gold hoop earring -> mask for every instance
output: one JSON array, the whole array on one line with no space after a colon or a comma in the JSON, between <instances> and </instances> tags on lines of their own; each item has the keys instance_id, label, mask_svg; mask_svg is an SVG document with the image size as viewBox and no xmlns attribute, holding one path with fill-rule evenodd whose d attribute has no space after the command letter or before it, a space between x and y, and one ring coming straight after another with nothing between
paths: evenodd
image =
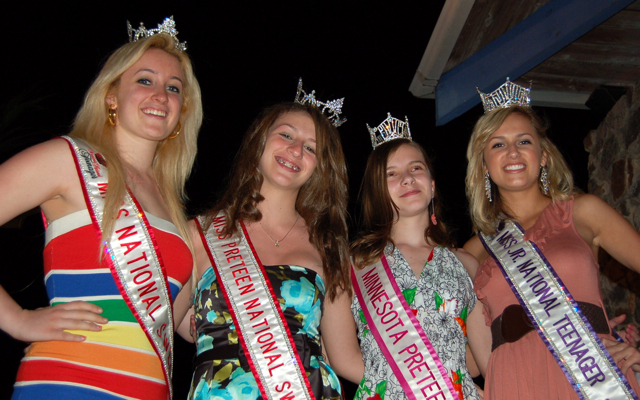
<instances>
[{"instance_id":1,"label":"gold hoop earring","mask_svg":"<svg viewBox=\"0 0 640 400\"><path fill-rule=\"evenodd\" d=\"M109 123L113 126L115 126L116 122L117 110L118 109L109 107L108 110L108 117Z\"/></svg>"},{"instance_id":2,"label":"gold hoop earring","mask_svg":"<svg viewBox=\"0 0 640 400\"><path fill-rule=\"evenodd\" d=\"M177 137L180 133L181 129L181 124L179 120L176 127L176 128L172 134L168 136L168 139L173 139Z\"/></svg>"}]
</instances>

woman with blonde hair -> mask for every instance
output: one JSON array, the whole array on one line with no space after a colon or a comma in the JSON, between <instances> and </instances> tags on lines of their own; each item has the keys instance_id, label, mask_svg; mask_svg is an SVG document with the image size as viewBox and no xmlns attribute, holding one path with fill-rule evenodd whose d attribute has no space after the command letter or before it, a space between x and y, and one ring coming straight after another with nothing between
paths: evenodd
<instances>
[{"instance_id":1,"label":"woman with blonde hair","mask_svg":"<svg viewBox=\"0 0 640 400\"><path fill-rule=\"evenodd\" d=\"M228 188L214 208L198 219L202 238L196 246L198 280L194 301L194 329L198 351L189 399L218 399L301 398L332 399L342 397L339 380L323 356L321 334L330 329L323 312L325 300L348 288L348 248L346 219L347 185L346 167L337 129L332 123L339 123L338 110L307 96L300 98L301 85L296 103L282 103L266 109L256 119L247 132L235 159ZM189 337L189 322L187 318L179 330L183 337ZM328 119L318 107L329 108L333 119Z\"/></svg>"},{"instance_id":2,"label":"woman with blonde hair","mask_svg":"<svg viewBox=\"0 0 640 400\"><path fill-rule=\"evenodd\" d=\"M530 399L635 398L638 386L632 371L638 369L639 352L628 345L614 341L604 309L599 286L597 256L600 246L632 270L640 271L640 234L616 211L596 196L576 193L571 173L559 151L546 135L546 126L528 104L529 90L507 81L500 89L483 97L486 113L476 124L467 149L468 164L466 182L471 216L477 234L464 247L479 260L480 266L474 278L475 291L483 305L487 327L491 326L491 338L486 337L485 352L473 354L485 378L485 397L489 399Z\"/></svg>"},{"instance_id":3,"label":"woman with blonde hair","mask_svg":"<svg viewBox=\"0 0 640 400\"><path fill-rule=\"evenodd\" d=\"M173 18L167 18L157 29L129 28L130 41L112 54L89 89L69 135L37 145L18 154L0 166L0 224L36 206L40 207L47 224L44 254L45 282L50 300L50 307L25 311L0 287L0 329L17 339L32 343L21 364L14 391L15 399L48 398L78 398L109 399L117 397L166 399L171 393L173 319L182 320L189 299L173 311L172 302L190 278L193 266L184 211L184 186L195 157L197 136L202 120L201 94L184 44L177 40Z\"/></svg>"}]
</instances>

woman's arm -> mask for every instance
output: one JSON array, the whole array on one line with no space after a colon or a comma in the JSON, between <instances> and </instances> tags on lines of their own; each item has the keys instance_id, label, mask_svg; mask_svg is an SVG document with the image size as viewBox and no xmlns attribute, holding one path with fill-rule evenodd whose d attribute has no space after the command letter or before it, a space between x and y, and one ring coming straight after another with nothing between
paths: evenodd
<instances>
[{"instance_id":1,"label":"woman's arm","mask_svg":"<svg viewBox=\"0 0 640 400\"><path fill-rule=\"evenodd\" d=\"M622 264L634 271L640 273L640 233L620 214L608 204L597 196L585 194L576 197L574 203L574 223L579 234L591 247L596 259L600 246L614 258ZM623 372L630 368L640 373L640 352L626 343L620 343L603 338L603 343Z\"/></svg>"},{"instance_id":2,"label":"woman's arm","mask_svg":"<svg viewBox=\"0 0 640 400\"><path fill-rule=\"evenodd\" d=\"M470 349L476 364L481 374L485 376L487 367L491 353L492 338L491 334L490 327L486 325L485 318L483 312L483 306L481 303L477 302L474 308L467 318L467 329L468 341Z\"/></svg>"},{"instance_id":3,"label":"woman's arm","mask_svg":"<svg viewBox=\"0 0 640 400\"><path fill-rule=\"evenodd\" d=\"M193 320L194 316L193 302L192 295L196 295L193 291L192 277L177 297L176 301L186 312L181 320L176 319L176 323L177 327L176 332L188 342L194 343L196 339L195 324ZM192 219L188 224L191 235L191 239L194 249L195 260L194 265L196 278L199 280L211 264L205 249L197 226Z\"/></svg>"},{"instance_id":4,"label":"woman's arm","mask_svg":"<svg viewBox=\"0 0 640 400\"><path fill-rule=\"evenodd\" d=\"M488 254L485 249L479 237L476 235L468 240L463 247L464 251L465 250L470 254L477 260L479 264L483 263L488 256ZM473 275L470 274L473 280L475 278L475 274Z\"/></svg>"},{"instance_id":5,"label":"woman's arm","mask_svg":"<svg viewBox=\"0 0 640 400\"><path fill-rule=\"evenodd\" d=\"M191 326L190 322L190 318L193 314L192 301L191 302L192 288L192 278L190 278L177 295L173 305L174 324L176 328L176 332L187 341L193 343L193 339L190 330Z\"/></svg>"},{"instance_id":6,"label":"woman's arm","mask_svg":"<svg viewBox=\"0 0 640 400\"><path fill-rule=\"evenodd\" d=\"M598 248L601 247L622 264L640 274L640 233L621 215L609 205L598 197L593 195L585 194L575 198L574 205L574 222L579 234L591 247L597 259Z\"/></svg>"},{"instance_id":7,"label":"woman's arm","mask_svg":"<svg viewBox=\"0 0 640 400\"><path fill-rule=\"evenodd\" d=\"M176 331L184 340L190 343L195 343L196 339L196 334L194 324L195 326L194 314L193 307L188 309L188 310L185 316L182 321L177 328Z\"/></svg>"},{"instance_id":8,"label":"woman's arm","mask_svg":"<svg viewBox=\"0 0 640 400\"><path fill-rule=\"evenodd\" d=\"M66 140L53 140L32 147L18 154L0 166L0 225L33 208L40 206L49 220L54 220L86 207L72 156ZM33 310L24 310L14 301L4 289L0 288L0 328L16 339L29 342L52 340L83 341L84 337L66 332L64 330L84 330L97 331L101 330L100 325L108 321L99 315L103 311L99 306L79 301Z\"/></svg>"},{"instance_id":9,"label":"woman's arm","mask_svg":"<svg viewBox=\"0 0 640 400\"><path fill-rule=\"evenodd\" d=\"M326 348L326 352L333 368L337 374L357 384L360 383L364 375L364 364L357 337L357 328L350 310L351 298L352 297L343 292L337 296L333 302L326 300L321 325L322 339Z\"/></svg>"},{"instance_id":10,"label":"woman's arm","mask_svg":"<svg viewBox=\"0 0 640 400\"><path fill-rule=\"evenodd\" d=\"M486 324L483 312L483 306L480 302L476 302L476 304L467 318L467 332L469 345L476 366L484 377L491 352L491 344L492 338L490 329ZM452 251L463 265L472 279L475 277L479 264L474 255L464 249L457 249ZM468 246L476 250L476 253L480 253L475 245L479 245L484 250L477 236L468 241L464 248Z\"/></svg>"}]
</instances>

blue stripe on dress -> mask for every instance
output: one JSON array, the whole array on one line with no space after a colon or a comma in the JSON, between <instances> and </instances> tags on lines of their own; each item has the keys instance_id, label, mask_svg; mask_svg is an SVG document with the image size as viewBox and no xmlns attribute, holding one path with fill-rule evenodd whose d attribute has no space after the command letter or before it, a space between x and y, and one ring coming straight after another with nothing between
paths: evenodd
<instances>
[{"instance_id":1,"label":"blue stripe on dress","mask_svg":"<svg viewBox=\"0 0 640 400\"><path fill-rule=\"evenodd\" d=\"M32 384L24 386L15 386L11 400L52 399L58 399L62 398L69 399L98 400L122 400L123 397L84 387L59 384L41 383L43 384Z\"/></svg>"},{"instance_id":2,"label":"blue stripe on dress","mask_svg":"<svg viewBox=\"0 0 640 400\"><path fill-rule=\"evenodd\" d=\"M52 298L92 297L96 296L119 295L121 294L110 273L84 274L64 274L53 271L46 281L47 294ZM174 301L180 290L180 287L169 280L169 290Z\"/></svg>"},{"instance_id":3,"label":"blue stripe on dress","mask_svg":"<svg viewBox=\"0 0 640 400\"><path fill-rule=\"evenodd\" d=\"M169 282L169 288L171 295L173 301L175 301L176 297L178 294L180 290L180 287L175 284L171 282Z\"/></svg>"},{"instance_id":4,"label":"blue stripe on dress","mask_svg":"<svg viewBox=\"0 0 640 400\"><path fill-rule=\"evenodd\" d=\"M49 298L60 297L85 297L94 296L121 295L113 279L111 273L82 274L76 274L56 273L54 269L46 281L46 287Z\"/></svg>"}]
</instances>

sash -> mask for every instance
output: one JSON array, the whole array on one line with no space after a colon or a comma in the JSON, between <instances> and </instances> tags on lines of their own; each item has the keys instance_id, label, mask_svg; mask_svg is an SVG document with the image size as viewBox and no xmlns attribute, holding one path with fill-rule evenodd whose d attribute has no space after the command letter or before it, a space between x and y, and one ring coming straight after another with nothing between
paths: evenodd
<instances>
[{"instance_id":1,"label":"sash","mask_svg":"<svg viewBox=\"0 0 640 400\"><path fill-rule=\"evenodd\" d=\"M215 217L206 233L201 229L205 218L196 219L204 246L215 270L216 276L235 325L239 340L260 391L264 399L315 399L286 321L269 280L250 240L243 223L239 223L241 230L238 235L219 235L227 222L223 213Z\"/></svg>"},{"instance_id":2,"label":"sash","mask_svg":"<svg viewBox=\"0 0 640 400\"><path fill-rule=\"evenodd\" d=\"M359 270L352 266L351 273L353 286L372 334L403 389L408 399L460 399L446 370L416 317L410 310L384 255L374 264Z\"/></svg>"},{"instance_id":3,"label":"sash","mask_svg":"<svg viewBox=\"0 0 640 400\"><path fill-rule=\"evenodd\" d=\"M174 326L172 312L172 301L166 276L167 276L157 244L144 212L128 189L119 212L110 240L104 242L105 257L116 284L125 301L145 333L161 361L165 379L171 398L173 393L171 384L173 356L173 338ZM61 136L68 142L75 160L85 199L97 236L102 239L101 223L104 215L104 207L108 178L107 168L103 158L83 141L65 136Z\"/></svg>"},{"instance_id":4,"label":"sash","mask_svg":"<svg viewBox=\"0 0 640 400\"><path fill-rule=\"evenodd\" d=\"M580 399L605 399L609 400L632 399L638 400L627 380L609 354L575 300L543 254L533 242L524 240L524 230L512 221L502 221L499 226L495 235L478 235L487 251L495 260L509 285L542 339L576 392Z\"/></svg>"}]
</instances>

